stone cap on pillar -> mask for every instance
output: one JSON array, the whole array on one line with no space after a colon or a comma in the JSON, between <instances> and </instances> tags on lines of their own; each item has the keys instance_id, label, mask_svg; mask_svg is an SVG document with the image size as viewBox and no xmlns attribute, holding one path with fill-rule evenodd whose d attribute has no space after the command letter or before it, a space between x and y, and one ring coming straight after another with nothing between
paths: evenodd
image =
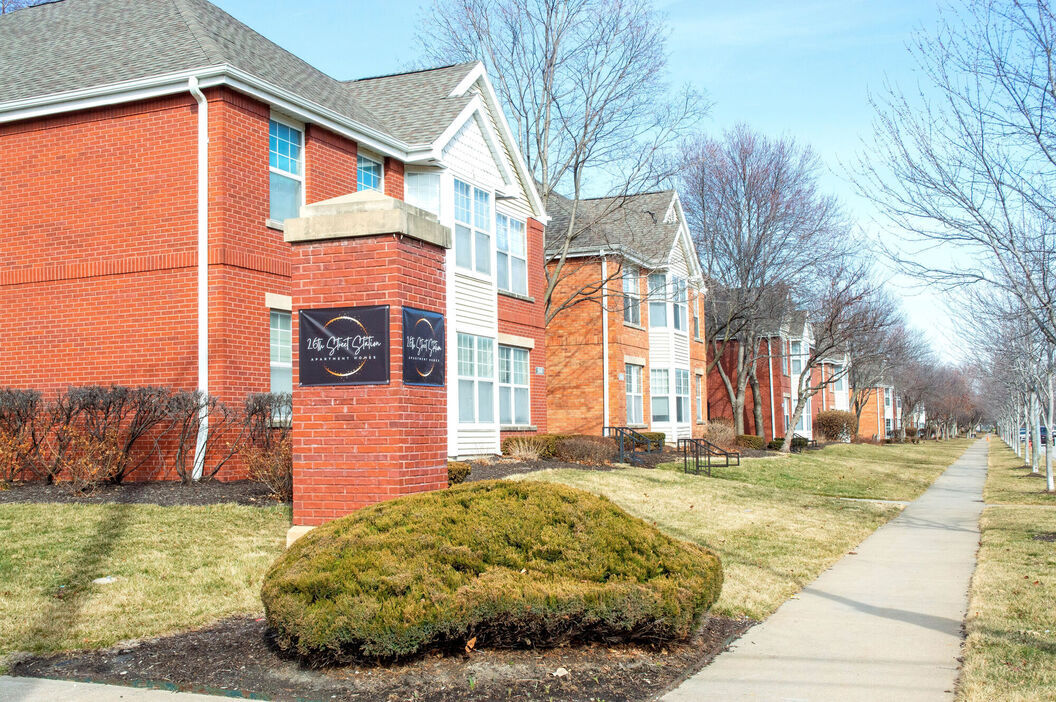
<instances>
[{"instance_id":1,"label":"stone cap on pillar","mask_svg":"<svg viewBox=\"0 0 1056 702\"><path fill-rule=\"evenodd\" d=\"M451 229L440 224L436 216L425 210L410 205L403 201L372 190L365 190L300 207L300 218L285 220L285 241L291 243L333 239L364 237L391 234L402 234L447 249L452 247Z\"/></svg>"}]
</instances>

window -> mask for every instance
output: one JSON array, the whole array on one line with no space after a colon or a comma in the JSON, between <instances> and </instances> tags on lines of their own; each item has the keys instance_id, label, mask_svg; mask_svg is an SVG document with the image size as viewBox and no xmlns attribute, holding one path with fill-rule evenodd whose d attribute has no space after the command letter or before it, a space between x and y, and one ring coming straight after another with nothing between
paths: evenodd
<instances>
[{"instance_id":1,"label":"window","mask_svg":"<svg viewBox=\"0 0 1056 702\"><path fill-rule=\"evenodd\" d=\"M791 349L790 353L791 359L791 371L798 376L802 372L801 343L797 341L795 342L791 342Z\"/></svg>"},{"instance_id":2,"label":"window","mask_svg":"<svg viewBox=\"0 0 1056 702\"><path fill-rule=\"evenodd\" d=\"M632 324L641 325L641 304L639 284L639 269L633 266L626 266L622 275L624 315L624 322Z\"/></svg>"},{"instance_id":3,"label":"window","mask_svg":"<svg viewBox=\"0 0 1056 702\"><path fill-rule=\"evenodd\" d=\"M886 418L885 421L885 434L890 434L892 430L892 421L890 418Z\"/></svg>"},{"instance_id":4,"label":"window","mask_svg":"<svg viewBox=\"0 0 1056 702\"><path fill-rule=\"evenodd\" d=\"M525 426L530 425L529 364L529 353L528 349L506 346L499 346L499 406L500 424L508 426L512 425Z\"/></svg>"},{"instance_id":5,"label":"window","mask_svg":"<svg viewBox=\"0 0 1056 702\"><path fill-rule=\"evenodd\" d=\"M292 393L292 362L291 311L270 310L270 393Z\"/></svg>"},{"instance_id":6,"label":"window","mask_svg":"<svg viewBox=\"0 0 1056 702\"><path fill-rule=\"evenodd\" d=\"M455 180L455 243L456 265L467 270L472 270L485 275L491 275L491 217L490 194L459 180Z\"/></svg>"},{"instance_id":7,"label":"window","mask_svg":"<svg viewBox=\"0 0 1056 702\"><path fill-rule=\"evenodd\" d=\"M785 344L784 340L779 338L780 344L781 363L784 376L790 376L789 359L789 355L785 353Z\"/></svg>"},{"instance_id":8,"label":"window","mask_svg":"<svg viewBox=\"0 0 1056 702\"><path fill-rule=\"evenodd\" d=\"M459 419L460 423L492 423L494 419L494 344L493 339L460 333L457 336Z\"/></svg>"},{"instance_id":9,"label":"window","mask_svg":"<svg viewBox=\"0 0 1056 702\"><path fill-rule=\"evenodd\" d=\"M676 421L680 423L688 423L690 419L689 402L690 383L688 370L675 369Z\"/></svg>"},{"instance_id":10,"label":"window","mask_svg":"<svg viewBox=\"0 0 1056 702\"><path fill-rule=\"evenodd\" d=\"M502 214L496 214L497 230L496 253L496 265L497 285L499 289L527 296L527 276L525 224Z\"/></svg>"},{"instance_id":11,"label":"window","mask_svg":"<svg viewBox=\"0 0 1056 702\"><path fill-rule=\"evenodd\" d=\"M651 417L653 422L670 422L670 396L669 373L667 369L651 369L650 380L651 402Z\"/></svg>"},{"instance_id":12,"label":"window","mask_svg":"<svg viewBox=\"0 0 1056 702\"><path fill-rule=\"evenodd\" d=\"M643 407L643 398L642 381L643 367L631 364L625 364L626 390L627 424L631 426L637 426L644 424Z\"/></svg>"},{"instance_id":13,"label":"window","mask_svg":"<svg viewBox=\"0 0 1056 702\"><path fill-rule=\"evenodd\" d=\"M792 410L790 397L785 396L783 401L784 409L784 430L787 435L790 426L791 414Z\"/></svg>"},{"instance_id":14,"label":"window","mask_svg":"<svg viewBox=\"0 0 1056 702\"><path fill-rule=\"evenodd\" d=\"M901 410L902 405L901 398L897 397L896 398L895 400L896 404L896 408L900 410Z\"/></svg>"},{"instance_id":15,"label":"window","mask_svg":"<svg viewBox=\"0 0 1056 702\"><path fill-rule=\"evenodd\" d=\"M701 340L700 326L699 321L699 295L694 297L692 307L693 329L693 335L696 340Z\"/></svg>"},{"instance_id":16,"label":"window","mask_svg":"<svg viewBox=\"0 0 1056 702\"><path fill-rule=\"evenodd\" d=\"M278 221L297 217L302 203L303 170L302 147L302 131L277 121L271 120L269 124L269 164L270 178L269 201L269 218Z\"/></svg>"},{"instance_id":17,"label":"window","mask_svg":"<svg viewBox=\"0 0 1056 702\"><path fill-rule=\"evenodd\" d=\"M810 402L808 398L802 413L796 425L796 431L806 431L807 419L810 414Z\"/></svg>"},{"instance_id":18,"label":"window","mask_svg":"<svg viewBox=\"0 0 1056 702\"><path fill-rule=\"evenodd\" d=\"M382 164L378 161L362 155L357 155L357 191L371 190L382 191Z\"/></svg>"},{"instance_id":19,"label":"window","mask_svg":"<svg viewBox=\"0 0 1056 702\"><path fill-rule=\"evenodd\" d=\"M884 390L885 407L890 407L891 405L891 395L889 392L885 391Z\"/></svg>"},{"instance_id":20,"label":"window","mask_svg":"<svg viewBox=\"0 0 1056 702\"><path fill-rule=\"evenodd\" d=\"M697 373L696 378L696 395L697 399L696 412L696 419L697 423L703 423L703 408L704 404L703 375Z\"/></svg>"},{"instance_id":21,"label":"window","mask_svg":"<svg viewBox=\"0 0 1056 702\"><path fill-rule=\"evenodd\" d=\"M440 175L436 173L407 172L405 176L405 202L439 216L440 210Z\"/></svg>"},{"instance_id":22,"label":"window","mask_svg":"<svg viewBox=\"0 0 1056 702\"><path fill-rule=\"evenodd\" d=\"M844 391L844 387L843 366L837 365L833 367L832 376L839 378L833 382L833 387L834 391L839 392Z\"/></svg>"},{"instance_id":23,"label":"window","mask_svg":"<svg viewBox=\"0 0 1056 702\"><path fill-rule=\"evenodd\" d=\"M661 274L650 274L648 278L649 307L650 327L667 327L667 305L665 297L666 280L665 275Z\"/></svg>"},{"instance_id":24,"label":"window","mask_svg":"<svg viewBox=\"0 0 1056 702\"><path fill-rule=\"evenodd\" d=\"M687 302L687 281L681 278L673 277L672 282L674 290L673 313L674 329L682 331L688 331Z\"/></svg>"}]
</instances>

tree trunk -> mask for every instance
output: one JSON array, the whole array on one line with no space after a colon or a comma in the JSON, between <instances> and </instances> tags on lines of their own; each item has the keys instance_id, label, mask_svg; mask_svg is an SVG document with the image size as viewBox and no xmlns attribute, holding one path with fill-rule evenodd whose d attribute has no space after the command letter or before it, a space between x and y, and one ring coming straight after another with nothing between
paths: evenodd
<instances>
[{"instance_id":1,"label":"tree trunk","mask_svg":"<svg viewBox=\"0 0 1056 702\"><path fill-rule=\"evenodd\" d=\"M1056 481L1054 483L1053 460L1051 453L1051 446L1053 442L1053 419L1056 412L1056 399L1053 394L1053 373L1049 372L1047 377L1048 383L1048 409L1046 417L1046 434L1045 449L1046 471L1046 479L1047 491L1051 493L1056 491Z\"/></svg>"},{"instance_id":2,"label":"tree trunk","mask_svg":"<svg viewBox=\"0 0 1056 702\"><path fill-rule=\"evenodd\" d=\"M763 423L763 403L758 380L754 367L749 374L749 381L753 394L753 414L755 435L766 437L765 430Z\"/></svg>"}]
</instances>

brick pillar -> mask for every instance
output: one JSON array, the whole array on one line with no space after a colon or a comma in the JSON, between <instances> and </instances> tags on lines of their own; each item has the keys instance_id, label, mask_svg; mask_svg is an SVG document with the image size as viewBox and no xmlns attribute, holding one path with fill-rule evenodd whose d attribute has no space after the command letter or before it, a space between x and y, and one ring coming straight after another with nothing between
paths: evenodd
<instances>
[{"instance_id":1,"label":"brick pillar","mask_svg":"<svg viewBox=\"0 0 1056 702\"><path fill-rule=\"evenodd\" d=\"M293 522L296 528L320 524L366 505L412 493L447 487L446 387L407 385L403 381L402 307L446 313L445 251L450 245L450 233L429 214L379 193L363 192L303 207L302 218L286 222L286 239L292 246L293 365ZM300 311L373 306L388 305L389 337L388 384L354 385L301 385Z\"/></svg>"}]
</instances>

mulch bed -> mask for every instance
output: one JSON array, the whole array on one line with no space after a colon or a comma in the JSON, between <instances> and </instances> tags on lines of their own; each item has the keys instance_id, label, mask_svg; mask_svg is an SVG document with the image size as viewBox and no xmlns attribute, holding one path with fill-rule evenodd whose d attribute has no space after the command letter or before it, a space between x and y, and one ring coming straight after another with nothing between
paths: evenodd
<instances>
[{"instance_id":1,"label":"mulch bed","mask_svg":"<svg viewBox=\"0 0 1056 702\"><path fill-rule=\"evenodd\" d=\"M541 459L528 461L507 459L495 459L490 460L470 462L471 468L470 475L466 478L466 482L486 480L493 480L506 478L512 475L554 469L572 469L590 471L607 471L618 470L619 466L607 465L589 465L546 459Z\"/></svg>"},{"instance_id":2,"label":"mulch bed","mask_svg":"<svg viewBox=\"0 0 1056 702\"><path fill-rule=\"evenodd\" d=\"M263 485L254 481L243 480L230 482L210 481L188 484L172 481L162 481L127 483L116 485L104 484L91 494L78 493L65 484L49 485L40 482L13 483L0 490L0 504L10 503L149 504L164 506L192 505L233 504L260 506L270 506L278 503Z\"/></svg>"},{"instance_id":3,"label":"mulch bed","mask_svg":"<svg viewBox=\"0 0 1056 702\"><path fill-rule=\"evenodd\" d=\"M1032 536L1032 539L1036 541L1056 543L1056 532L1043 532L1041 533L1037 533Z\"/></svg>"},{"instance_id":4,"label":"mulch bed","mask_svg":"<svg viewBox=\"0 0 1056 702\"><path fill-rule=\"evenodd\" d=\"M569 701L653 699L699 670L755 622L746 619L708 618L699 633L686 642L659 646L589 644L545 650L484 650L452 656L433 652L411 662L391 665L368 665L312 670L277 654L269 640L263 620L245 617L228 619L201 630L131 643L104 650L28 657L12 662L11 675L68 679L278 700L409 700L439 702L471 700L550 699Z\"/></svg>"}]
</instances>

